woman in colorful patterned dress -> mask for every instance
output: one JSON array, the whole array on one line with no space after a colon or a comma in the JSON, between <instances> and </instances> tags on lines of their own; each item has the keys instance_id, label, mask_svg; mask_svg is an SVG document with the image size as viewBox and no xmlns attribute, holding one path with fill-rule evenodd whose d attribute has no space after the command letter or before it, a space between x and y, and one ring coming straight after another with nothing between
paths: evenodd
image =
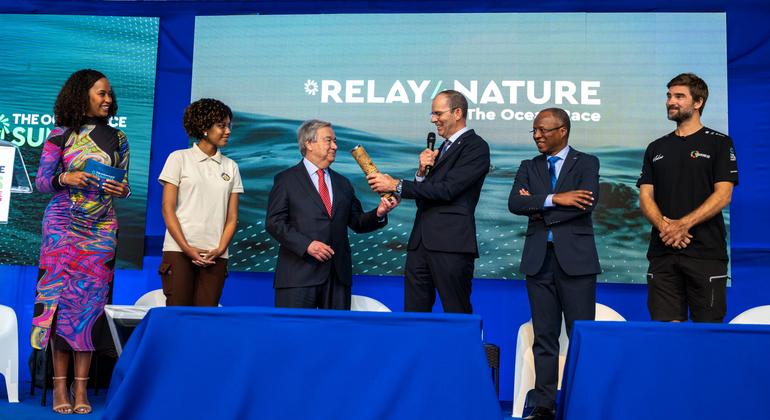
<instances>
[{"instance_id":1,"label":"woman in colorful patterned dress","mask_svg":"<svg viewBox=\"0 0 770 420\"><path fill-rule=\"evenodd\" d=\"M68 78L57 97L54 109L57 126L45 141L35 182L39 191L54 194L45 211L42 227L42 242L40 260L40 277L37 287L31 342L35 349L45 349L49 342L53 345L54 385L54 411L63 414L75 413L86 414L91 412L86 389L93 348L92 330L97 319L102 316L113 275L118 224L113 206L113 197L128 197L127 175L122 182L106 180L100 190L97 177L83 170L87 160L94 160L105 165L127 170L129 158L128 142L124 133L108 125L108 119L117 113L117 102L107 78L98 71L88 69L75 72ZM71 388L72 402L68 399L66 379L71 351L74 353L74 381Z\"/></svg>"}]
</instances>

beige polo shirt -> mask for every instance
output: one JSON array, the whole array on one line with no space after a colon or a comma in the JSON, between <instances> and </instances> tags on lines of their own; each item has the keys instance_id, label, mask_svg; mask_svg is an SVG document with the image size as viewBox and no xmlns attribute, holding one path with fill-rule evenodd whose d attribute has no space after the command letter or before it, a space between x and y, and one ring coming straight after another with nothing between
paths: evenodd
<instances>
[{"instance_id":1,"label":"beige polo shirt","mask_svg":"<svg viewBox=\"0 0 770 420\"><path fill-rule=\"evenodd\" d=\"M175 151L169 156L158 179L161 184L168 182L178 187L176 214L185 238L190 245L205 250L209 250L217 247L224 229L230 194L244 192L238 165L219 151L213 156L209 157L195 143L191 148ZM166 229L163 251L183 251ZM228 258L228 250L224 251L221 258Z\"/></svg>"}]
</instances>

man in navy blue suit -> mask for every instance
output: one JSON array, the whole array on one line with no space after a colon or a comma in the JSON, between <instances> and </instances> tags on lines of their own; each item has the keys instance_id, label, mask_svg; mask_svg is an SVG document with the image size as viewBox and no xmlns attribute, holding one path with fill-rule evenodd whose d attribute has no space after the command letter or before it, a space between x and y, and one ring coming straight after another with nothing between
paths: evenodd
<instances>
[{"instance_id":1,"label":"man in navy blue suit","mask_svg":"<svg viewBox=\"0 0 770 420\"><path fill-rule=\"evenodd\" d=\"M351 309L352 262L348 234L348 228L358 233L370 232L387 225L387 213L397 205L397 201L383 198L377 208L365 213L349 180L330 168L336 157L336 137L330 123L318 120L310 120L302 124L298 131L298 145L303 158L297 165L276 175L269 197L265 225L267 232L279 242L280 246L274 281L275 307L338 309Z\"/></svg>"},{"instance_id":2,"label":"man in navy blue suit","mask_svg":"<svg viewBox=\"0 0 770 420\"><path fill-rule=\"evenodd\" d=\"M430 312L435 302L436 290L440 297L444 312L463 313L472 313L471 289L475 260L479 256L476 238L475 210L485 178L490 168L490 153L488 144L471 129L466 126L468 103L463 95L453 90L446 90L436 95L432 103L431 121L436 127L439 135L445 139L438 151L424 149L420 155L418 169L414 180L395 179L386 174L372 174L367 177L373 190L379 192L394 192L404 198L416 200L417 212L407 248L405 277L404 310L410 312Z\"/></svg>"},{"instance_id":3,"label":"man in navy blue suit","mask_svg":"<svg viewBox=\"0 0 770 420\"><path fill-rule=\"evenodd\" d=\"M599 160L594 156L580 152L567 145L571 127L568 114L560 108L548 108L539 112L533 123L533 138L540 154L532 159L521 161L509 198L509 210L515 214L529 217L520 269L525 275L535 337L533 347L536 375L534 398L535 410L524 419L552 419L555 414L555 399L558 376L559 338L563 313L568 335L575 320L593 320L595 316L596 275L601 271L596 248L591 214L598 199L599 177Z\"/></svg>"}]
</instances>

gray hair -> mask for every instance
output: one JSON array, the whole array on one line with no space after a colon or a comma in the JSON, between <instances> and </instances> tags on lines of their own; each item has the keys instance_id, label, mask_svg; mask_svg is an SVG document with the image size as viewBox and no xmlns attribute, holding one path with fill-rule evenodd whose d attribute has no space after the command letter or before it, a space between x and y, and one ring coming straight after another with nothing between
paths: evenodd
<instances>
[{"instance_id":1,"label":"gray hair","mask_svg":"<svg viewBox=\"0 0 770 420\"><path fill-rule=\"evenodd\" d=\"M330 127L332 123L316 119L312 119L302 123L297 132L298 142L299 148L302 156L305 156L306 152L306 143L315 141L317 132L320 129L326 127Z\"/></svg>"}]
</instances>

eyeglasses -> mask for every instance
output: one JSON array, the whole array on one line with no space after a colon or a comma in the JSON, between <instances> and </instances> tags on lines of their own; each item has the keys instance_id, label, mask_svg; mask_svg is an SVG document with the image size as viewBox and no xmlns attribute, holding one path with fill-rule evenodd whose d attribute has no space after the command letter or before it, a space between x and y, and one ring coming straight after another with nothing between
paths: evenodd
<instances>
[{"instance_id":1,"label":"eyeglasses","mask_svg":"<svg viewBox=\"0 0 770 420\"><path fill-rule=\"evenodd\" d=\"M337 142L337 138L335 137L324 137L320 138L317 138L313 140L308 141L311 142L322 142L328 144L332 143L336 144Z\"/></svg>"},{"instance_id":2,"label":"eyeglasses","mask_svg":"<svg viewBox=\"0 0 770 420\"><path fill-rule=\"evenodd\" d=\"M548 129L538 128L533 128L529 133L533 135L539 132L543 135L553 131L564 127L564 125L560 125L560 126Z\"/></svg>"},{"instance_id":3,"label":"eyeglasses","mask_svg":"<svg viewBox=\"0 0 770 420\"><path fill-rule=\"evenodd\" d=\"M445 113L453 111L453 110L457 108L450 108L450 109L443 111L435 111L430 113L430 114L432 117L434 116L438 118Z\"/></svg>"}]
</instances>

